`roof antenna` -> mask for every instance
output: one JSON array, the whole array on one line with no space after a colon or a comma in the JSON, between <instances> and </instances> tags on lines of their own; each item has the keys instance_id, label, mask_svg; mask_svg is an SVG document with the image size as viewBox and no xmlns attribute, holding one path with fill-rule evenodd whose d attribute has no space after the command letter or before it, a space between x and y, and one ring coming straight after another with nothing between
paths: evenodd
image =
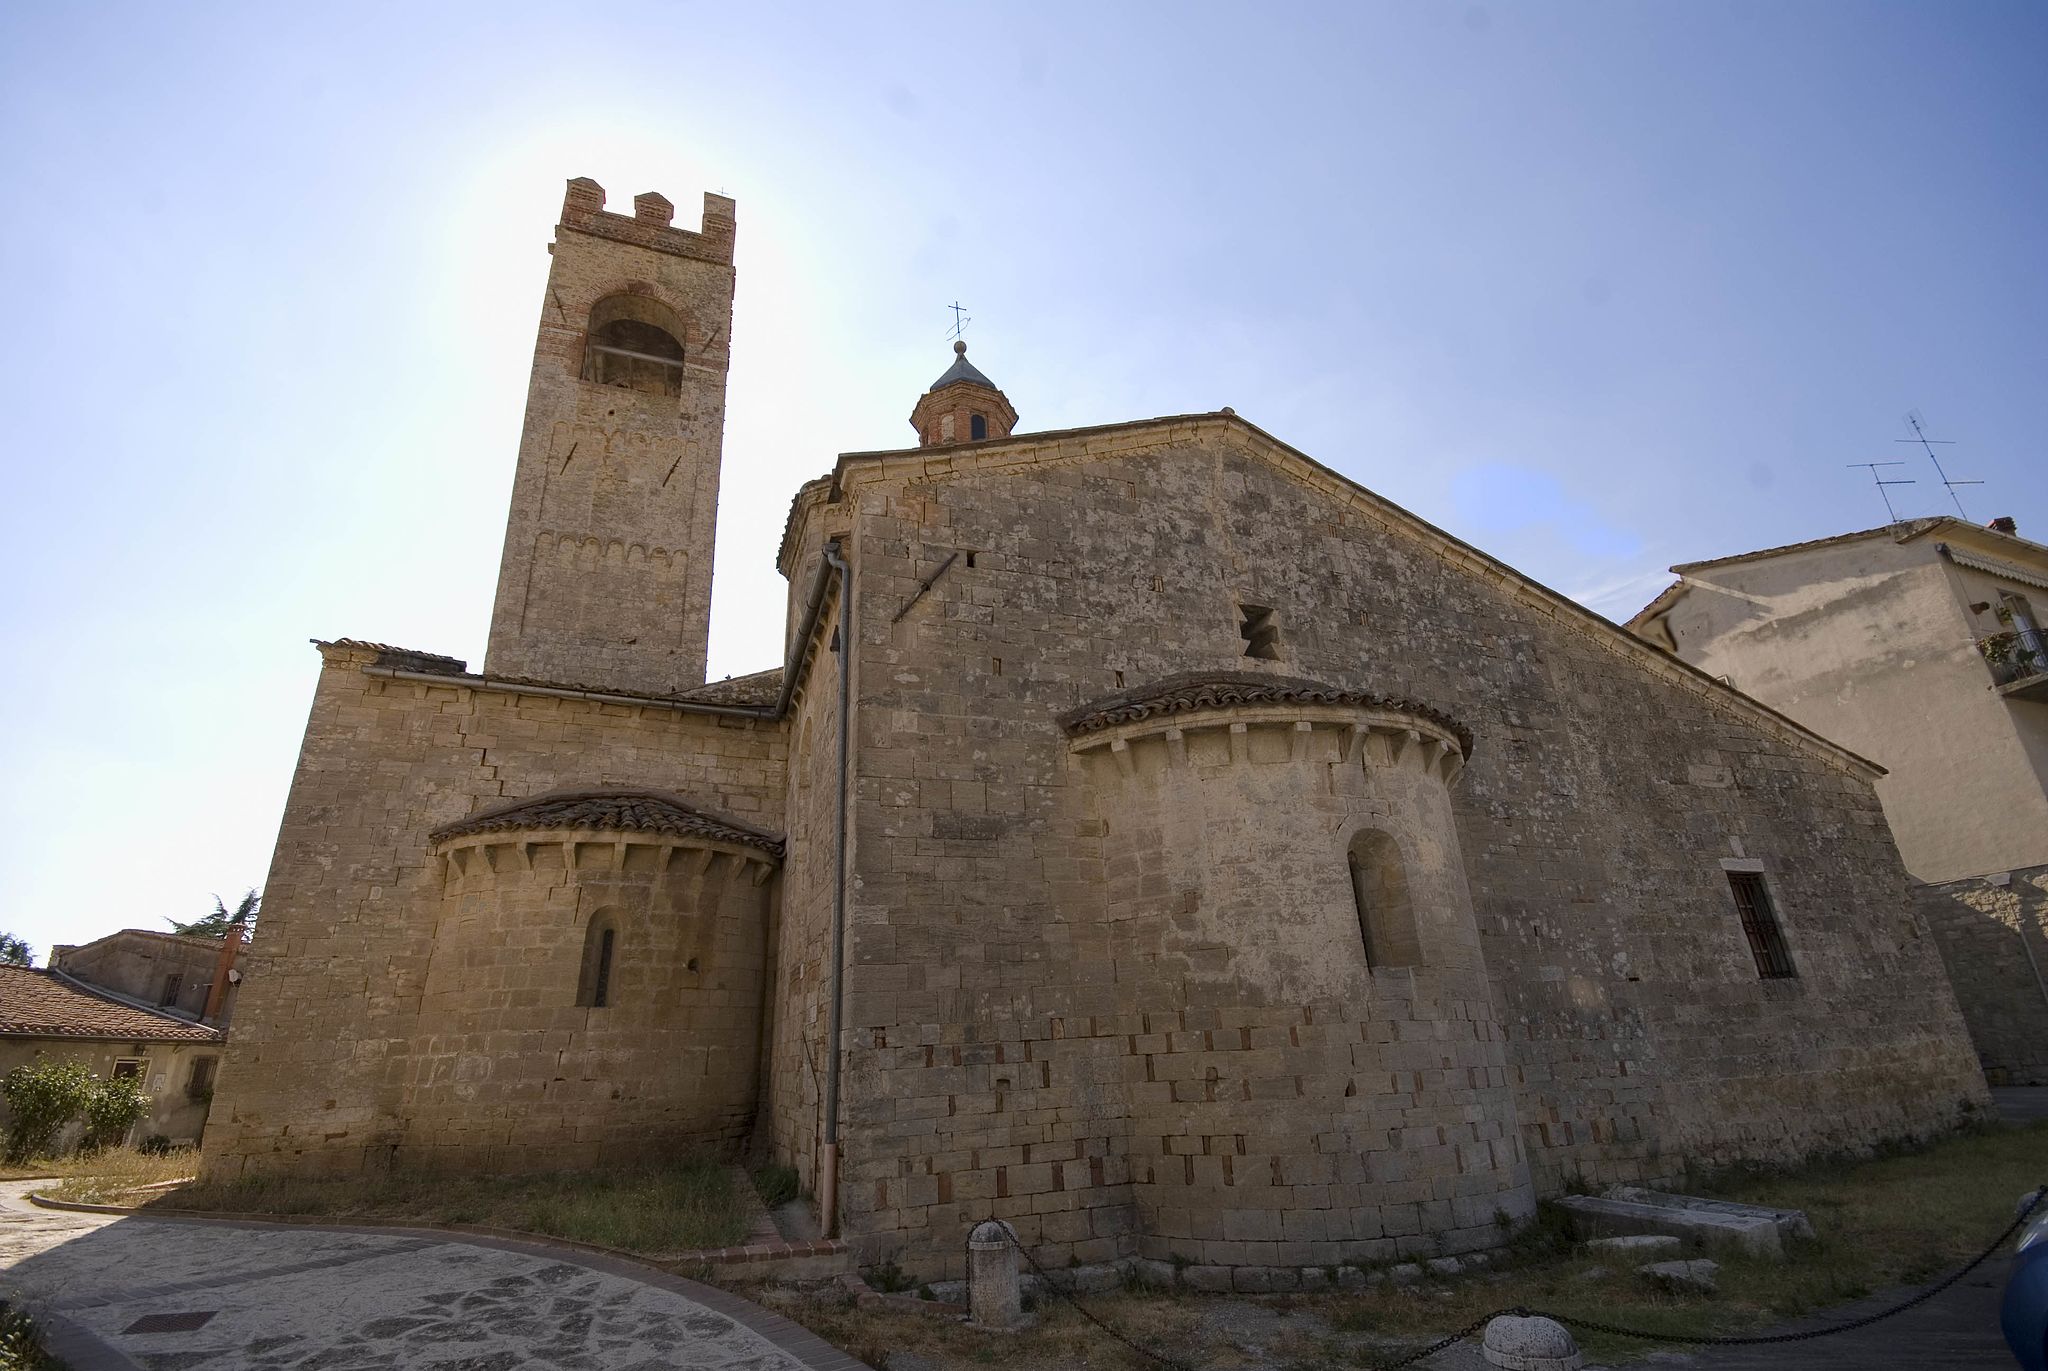
<instances>
[{"instance_id":1,"label":"roof antenna","mask_svg":"<svg viewBox=\"0 0 2048 1371\"><path fill-rule=\"evenodd\" d=\"M1947 489L1961 516L1967 521L1969 517L1965 511L1955 491L1956 486L1982 484L1982 480L1953 480L1947 477L1933 449L1933 445L1954 445L1952 440L1933 440L1926 437L1920 413L1914 409L1905 416L1915 435L1914 439L1896 439L1895 442L1906 443L1918 442L1926 451L1941 477L1941 482Z\"/></svg>"},{"instance_id":2,"label":"roof antenna","mask_svg":"<svg viewBox=\"0 0 2048 1371\"><path fill-rule=\"evenodd\" d=\"M947 336L957 339L962 337L965 327L972 322L971 316L964 316L962 307L957 301L947 307L955 314L955 321Z\"/></svg>"},{"instance_id":3,"label":"roof antenna","mask_svg":"<svg viewBox=\"0 0 2048 1371\"><path fill-rule=\"evenodd\" d=\"M1886 506L1890 523L1898 523L1898 517L1889 497L1886 487L1895 485L1916 484L1915 480L1885 479L1879 473L1878 468L1905 465L1902 461L1845 464L1851 468L1867 468L1871 470L1874 481L1878 488Z\"/></svg>"}]
</instances>

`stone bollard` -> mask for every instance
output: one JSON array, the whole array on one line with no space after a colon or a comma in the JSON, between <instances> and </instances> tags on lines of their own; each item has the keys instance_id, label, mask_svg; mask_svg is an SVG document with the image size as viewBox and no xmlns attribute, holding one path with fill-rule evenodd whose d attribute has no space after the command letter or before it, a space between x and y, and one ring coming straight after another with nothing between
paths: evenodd
<instances>
[{"instance_id":1,"label":"stone bollard","mask_svg":"<svg viewBox=\"0 0 2048 1371\"><path fill-rule=\"evenodd\" d=\"M1021 1286L1019 1270L1020 1255L1012 1229L998 1220L988 1220L977 1225L969 1235L969 1299L970 1321L974 1326L997 1331L1010 1331L1022 1322Z\"/></svg>"},{"instance_id":2,"label":"stone bollard","mask_svg":"<svg viewBox=\"0 0 2048 1371\"><path fill-rule=\"evenodd\" d=\"M1483 1354L1486 1364L1508 1371L1579 1371L1585 1362L1569 1330L1547 1317L1502 1315L1491 1320L1484 1331Z\"/></svg>"}]
</instances>

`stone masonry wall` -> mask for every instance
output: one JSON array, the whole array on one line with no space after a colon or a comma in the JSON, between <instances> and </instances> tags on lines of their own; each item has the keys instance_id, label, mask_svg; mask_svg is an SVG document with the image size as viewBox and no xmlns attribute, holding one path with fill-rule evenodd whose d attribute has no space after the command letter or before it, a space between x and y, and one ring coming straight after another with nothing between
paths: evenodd
<instances>
[{"instance_id":1,"label":"stone masonry wall","mask_svg":"<svg viewBox=\"0 0 2048 1371\"><path fill-rule=\"evenodd\" d=\"M489 805L571 787L640 786L675 793L769 832L782 827L784 748L780 725L676 711L382 678L363 672L386 655L373 646L328 644L265 892L264 929L245 952L250 972L221 1071L202 1160L211 1176L276 1169L344 1173L388 1165L407 1141L404 1103L416 1077L413 1050L443 908L443 861L429 848L428 832ZM616 1043L622 1053L665 1050L668 1041L651 1017L646 1036Z\"/></svg>"},{"instance_id":2,"label":"stone masonry wall","mask_svg":"<svg viewBox=\"0 0 2048 1371\"><path fill-rule=\"evenodd\" d=\"M1940 948L1987 1080L1993 1085L2048 1085L2048 867L2037 866L1992 877L1980 877L1917 888L1918 902Z\"/></svg>"},{"instance_id":3,"label":"stone masonry wall","mask_svg":"<svg viewBox=\"0 0 2048 1371\"><path fill-rule=\"evenodd\" d=\"M1504 1054L1445 784L1459 762L1458 745L1434 725L1392 712L1307 705L1266 705L1178 714L1077 740L1097 813L1103 821L1108 918L1104 963L1133 1004L1185 1006L1129 1046L1143 1060L1143 1081L1108 1073L1100 1085L1129 1102L1128 1166L1139 1213L1139 1255L1211 1266L1298 1266L1495 1246L1502 1217L1524 1219L1535 1209ZM1381 879L1356 899L1346 854L1362 844ZM1384 919L1369 946L1360 931L1367 918Z\"/></svg>"},{"instance_id":4,"label":"stone masonry wall","mask_svg":"<svg viewBox=\"0 0 2048 1371\"><path fill-rule=\"evenodd\" d=\"M1346 1028L1244 971L1235 1003L1172 985L1113 947L1109 835L1126 816L1097 808L1054 717L1120 689L1186 671L1269 670L1426 702L1469 724L1478 743L1453 805L1492 1002L1478 1007L1505 1035L1504 1074L1536 1186L1675 1176L1685 1162L1775 1158L1940 1129L1985 1097L1956 1010L1865 775L1635 655L1586 623L1236 422L1218 417L856 462L843 469L860 588L856 883L850 916L846 1227L870 1257L897 1253L917 1272L957 1272L965 1227L992 1214L1009 1219L1044 1262L1095 1261L1136 1251L1142 1226L1131 1186L1133 1092L1148 1081L1215 1078L1224 1091L1284 1078ZM1800 973L1792 982L1758 979L1720 859L1761 859ZM1326 1227L1250 1249L1223 1233L1189 1261L1319 1263L1370 1237ZM1267 863L1273 908L1326 899L1344 876L1340 843L1327 866ZM1279 660L1246 658L1245 605L1276 611ZM891 622L945 556L974 551L902 618ZM1442 1073L1465 1065L1449 1039L1415 1059ZM1309 1117L1283 1099L1271 1103L1275 1131ZM1157 923L1118 931L1129 946L1170 932ZM1358 956L1357 949L1303 944L1302 959ZM1215 1155L1217 1137L1188 1131L1190 1155ZM1257 861L1257 846L1217 850L1217 863ZM1298 1202L1336 1208L1311 1177ZM1448 1155L1404 1178L1433 1183Z\"/></svg>"},{"instance_id":5,"label":"stone masonry wall","mask_svg":"<svg viewBox=\"0 0 2048 1371\"><path fill-rule=\"evenodd\" d=\"M697 1146L730 1153L747 1136L755 1110L771 860L735 849L611 831L482 834L445 844L446 886L401 1106L407 1127L395 1164L422 1169L539 1170L603 1161L668 1157ZM593 925L614 935L605 1005L590 1005L580 993Z\"/></svg>"},{"instance_id":6,"label":"stone masonry wall","mask_svg":"<svg viewBox=\"0 0 2048 1371\"><path fill-rule=\"evenodd\" d=\"M837 627L837 595L831 594L816 635L819 650L795 699L789 723L790 757L787 786L788 846L782 883L774 983L770 990L770 1076L763 1120L765 1137L775 1156L798 1169L804 1190L816 1195L827 1067L831 928L837 815L838 665L826 647Z\"/></svg>"}]
</instances>

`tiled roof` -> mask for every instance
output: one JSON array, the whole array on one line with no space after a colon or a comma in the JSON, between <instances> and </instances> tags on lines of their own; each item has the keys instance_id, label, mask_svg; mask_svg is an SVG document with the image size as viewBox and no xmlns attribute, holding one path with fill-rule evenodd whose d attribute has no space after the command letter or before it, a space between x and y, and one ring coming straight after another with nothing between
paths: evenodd
<instances>
[{"instance_id":1,"label":"tiled roof","mask_svg":"<svg viewBox=\"0 0 2048 1371\"><path fill-rule=\"evenodd\" d=\"M1856 541L1882 535L1889 535L1901 543L1945 523L1954 522L1945 516L1931 516L1926 518L1901 520L1892 524L1819 537L1792 543L1674 565L1670 569L1678 575L1690 571L1773 557Z\"/></svg>"},{"instance_id":2,"label":"tiled roof","mask_svg":"<svg viewBox=\"0 0 2048 1371\"><path fill-rule=\"evenodd\" d=\"M1467 758L1472 754L1473 738L1470 730L1447 714L1419 702L1337 687L1300 678L1277 677L1246 673L1199 673L1174 676L1115 695L1062 716L1058 722L1073 737L1130 722L1174 714L1227 707L1297 704L1363 707L1408 714L1436 724L1454 734Z\"/></svg>"},{"instance_id":3,"label":"tiled roof","mask_svg":"<svg viewBox=\"0 0 2048 1371\"><path fill-rule=\"evenodd\" d=\"M375 665L443 674L460 674L466 670L466 661L449 656L350 638L331 640L311 640L316 647L370 650L379 653Z\"/></svg>"},{"instance_id":4,"label":"tiled roof","mask_svg":"<svg viewBox=\"0 0 2048 1371\"><path fill-rule=\"evenodd\" d=\"M571 692L668 705L703 705L722 708L773 710L780 698L781 672L780 667L670 693L657 693L596 684L514 675L468 673L464 660L348 639L317 642L317 646L374 649L379 653L375 666L450 678L451 683Z\"/></svg>"},{"instance_id":5,"label":"tiled roof","mask_svg":"<svg viewBox=\"0 0 2048 1371\"><path fill-rule=\"evenodd\" d=\"M0 965L0 1036L52 1037L139 1041L219 1042L223 1037L219 1030L121 1002L47 970Z\"/></svg>"},{"instance_id":6,"label":"tiled roof","mask_svg":"<svg viewBox=\"0 0 2048 1371\"><path fill-rule=\"evenodd\" d=\"M782 668L776 667L742 676L728 678L681 692L675 699L698 703L734 707L750 707L771 708L779 702L783 675Z\"/></svg>"},{"instance_id":7,"label":"tiled roof","mask_svg":"<svg viewBox=\"0 0 2048 1371\"><path fill-rule=\"evenodd\" d=\"M430 838L436 842L478 833L569 829L608 830L702 839L755 848L779 859L784 851L784 839L697 809L675 797L655 792L632 790L562 791L488 809L432 831Z\"/></svg>"}]
</instances>

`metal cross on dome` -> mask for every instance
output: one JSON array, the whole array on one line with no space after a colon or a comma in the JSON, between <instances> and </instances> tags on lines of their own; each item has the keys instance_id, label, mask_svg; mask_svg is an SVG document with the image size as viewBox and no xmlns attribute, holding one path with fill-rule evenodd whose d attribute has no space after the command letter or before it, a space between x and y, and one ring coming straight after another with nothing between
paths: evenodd
<instances>
[{"instance_id":1,"label":"metal cross on dome","mask_svg":"<svg viewBox=\"0 0 2048 1371\"><path fill-rule=\"evenodd\" d=\"M964 335L964 329L971 321L971 316L964 316L963 308L957 301L947 307L955 314L955 321L947 336L957 339Z\"/></svg>"}]
</instances>

